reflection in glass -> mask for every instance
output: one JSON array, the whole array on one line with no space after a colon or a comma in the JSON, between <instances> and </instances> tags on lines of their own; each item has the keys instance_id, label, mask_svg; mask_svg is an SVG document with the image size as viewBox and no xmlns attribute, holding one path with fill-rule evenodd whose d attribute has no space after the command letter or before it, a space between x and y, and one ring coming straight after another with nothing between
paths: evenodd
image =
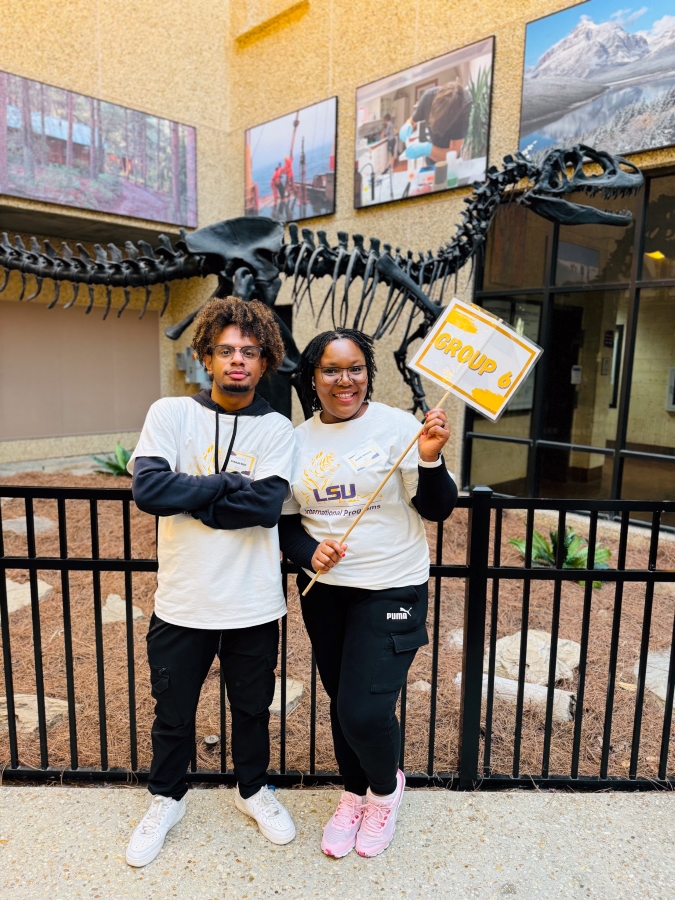
<instances>
[{"instance_id":1,"label":"reflection in glass","mask_svg":"<svg viewBox=\"0 0 675 900\"><path fill-rule=\"evenodd\" d=\"M675 500L675 457L673 462L665 461L634 458L629 457L624 459L621 494L622 499L649 500ZM661 524L675 527L675 514L667 513L661 516ZM631 513L634 518L651 521L651 513Z\"/></svg>"},{"instance_id":2,"label":"reflection in glass","mask_svg":"<svg viewBox=\"0 0 675 900\"><path fill-rule=\"evenodd\" d=\"M500 205L488 234L483 290L495 290L539 287L544 284L547 251L553 232L553 225L516 202Z\"/></svg>"},{"instance_id":3,"label":"reflection in glass","mask_svg":"<svg viewBox=\"0 0 675 900\"><path fill-rule=\"evenodd\" d=\"M640 296L627 433L627 449L675 456L675 389L672 384L675 377L675 288L643 289Z\"/></svg>"},{"instance_id":4,"label":"reflection in glass","mask_svg":"<svg viewBox=\"0 0 675 900\"><path fill-rule=\"evenodd\" d=\"M527 471L528 445L474 439L472 447L471 484L487 484L499 493L520 496L527 496L526 475ZM476 413L473 418L472 431L490 434L529 439L536 373L536 368L515 394L507 409L497 422L492 422ZM519 333L538 343L540 327L542 300L540 294L533 297L484 298L481 302L482 307L502 319Z\"/></svg>"},{"instance_id":5,"label":"reflection in glass","mask_svg":"<svg viewBox=\"0 0 675 900\"><path fill-rule=\"evenodd\" d=\"M472 444L470 483L472 487L476 485L487 485L497 493L515 496L527 496L527 476L528 445L477 439L473 439ZM495 425L500 426L503 418ZM476 430L487 431L484 427Z\"/></svg>"},{"instance_id":6,"label":"reflection in glass","mask_svg":"<svg viewBox=\"0 0 675 900\"><path fill-rule=\"evenodd\" d=\"M543 440L613 449L617 427L616 395L623 364L623 334L628 304L628 292L596 291L556 295L552 311L551 344L547 353L547 379L543 415ZM563 449L546 448L540 451L542 492L549 496L608 496L611 471L604 455Z\"/></svg>"},{"instance_id":7,"label":"reflection in glass","mask_svg":"<svg viewBox=\"0 0 675 900\"><path fill-rule=\"evenodd\" d=\"M658 280L675 277L675 175L652 179L650 183L649 200L646 216L644 252L642 276L642 280Z\"/></svg>"},{"instance_id":8,"label":"reflection in glass","mask_svg":"<svg viewBox=\"0 0 675 900\"><path fill-rule=\"evenodd\" d=\"M517 333L538 343L539 338L542 301L538 300L523 300L495 298L486 298L481 305L487 310L500 318L506 323L512 326ZM508 413L528 411L532 409L534 398L535 370L532 370L522 385L518 388L508 406Z\"/></svg>"},{"instance_id":9,"label":"reflection in glass","mask_svg":"<svg viewBox=\"0 0 675 900\"><path fill-rule=\"evenodd\" d=\"M612 225L574 225L560 226L556 272L556 285L629 281L633 250L634 232L634 219L627 227L619 227ZM567 198L572 202L616 212L627 209L635 215L640 202L641 194L620 198L603 198L601 194L593 198L582 192L572 194Z\"/></svg>"},{"instance_id":10,"label":"reflection in glass","mask_svg":"<svg viewBox=\"0 0 675 900\"><path fill-rule=\"evenodd\" d=\"M611 494L613 455L593 454L577 451L545 449L539 450L543 458L544 471L540 483L539 496L551 498L574 499L609 498ZM555 477L550 477L550 462L553 454L555 454L556 466L552 473ZM547 474L546 464L548 460L549 470ZM564 472L565 478L558 477Z\"/></svg>"}]
</instances>

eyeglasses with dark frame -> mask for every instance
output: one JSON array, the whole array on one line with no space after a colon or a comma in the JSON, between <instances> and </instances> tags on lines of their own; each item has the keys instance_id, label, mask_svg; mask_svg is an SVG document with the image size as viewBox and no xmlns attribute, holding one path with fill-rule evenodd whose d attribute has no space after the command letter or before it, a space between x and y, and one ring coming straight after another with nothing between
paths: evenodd
<instances>
[{"instance_id":1,"label":"eyeglasses with dark frame","mask_svg":"<svg viewBox=\"0 0 675 900\"><path fill-rule=\"evenodd\" d=\"M342 380L342 373L346 373L347 377L352 384L361 384L367 381L368 374L366 365L356 365L348 367L323 366L315 366L315 369L319 371L321 376L321 380L326 384L333 385Z\"/></svg>"},{"instance_id":2,"label":"eyeglasses with dark frame","mask_svg":"<svg viewBox=\"0 0 675 900\"><path fill-rule=\"evenodd\" d=\"M259 359L263 352L263 348L258 346L250 345L238 348L225 344L211 346L210 350L211 354L216 356L219 360L227 360L233 357L236 352L239 351L243 359L251 361Z\"/></svg>"}]
</instances>

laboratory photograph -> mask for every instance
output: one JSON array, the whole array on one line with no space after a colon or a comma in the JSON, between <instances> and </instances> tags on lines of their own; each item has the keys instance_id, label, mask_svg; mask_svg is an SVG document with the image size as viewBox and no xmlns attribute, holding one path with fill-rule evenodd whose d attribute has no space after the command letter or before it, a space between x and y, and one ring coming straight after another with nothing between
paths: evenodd
<instances>
[{"instance_id":1,"label":"laboratory photograph","mask_svg":"<svg viewBox=\"0 0 675 900\"><path fill-rule=\"evenodd\" d=\"M356 116L354 207L360 208L465 186L484 178L487 164L494 43L493 36L358 88L356 94Z\"/></svg>"}]
</instances>

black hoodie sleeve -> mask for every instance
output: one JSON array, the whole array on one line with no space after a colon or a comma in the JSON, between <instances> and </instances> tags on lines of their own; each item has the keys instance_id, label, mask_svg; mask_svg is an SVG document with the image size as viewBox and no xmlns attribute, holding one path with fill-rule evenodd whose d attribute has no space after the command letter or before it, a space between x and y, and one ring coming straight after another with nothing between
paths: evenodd
<instances>
[{"instance_id":1,"label":"black hoodie sleeve","mask_svg":"<svg viewBox=\"0 0 675 900\"><path fill-rule=\"evenodd\" d=\"M272 528L277 525L281 514L281 509L288 490L288 483L280 476L272 476L255 481L243 477L241 487L218 498L204 508L192 511L192 515L206 525L213 528L231 530L257 526Z\"/></svg>"},{"instance_id":2,"label":"black hoodie sleeve","mask_svg":"<svg viewBox=\"0 0 675 900\"><path fill-rule=\"evenodd\" d=\"M308 534L301 522L301 517L298 513L291 515L282 515L279 521L279 535L280 547L284 555L294 563L313 572L311 561L314 553L319 543Z\"/></svg>"},{"instance_id":3,"label":"black hoodie sleeve","mask_svg":"<svg viewBox=\"0 0 675 900\"><path fill-rule=\"evenodd\" d=\"M137 457L134 462L132 489L135 502L139 509L152 515L169 516L206 508L222 497L241 488L247 479L237 473L221 473L217 475L195 476L173 472L168 461L162 457Z\"/></svg>"},{"instance_id":4,"label":"black hoodie sleeve","mask_svg":"<svg viewBox=\"0 0 675 900\"><path fill-rule=\"evenodd\" d=\"M454 509L458 498L458 490L444 463L435 467L428 467L418 466L418 485L416 495L411 501L421 516L429 521L438 522L443 521L448 518Z\"/></svg>"},{"instance_id":5,"label":"black hoodie sleeve","mask_svg":"<svg viewBox=\"0 0 675 900\"><path fill-rule=\"evenodd\" d=\"M138 457L134 462L132 489L136 505L145 512L155 515L167 516L188 513L210 527L221 529L237 529L259 525L270 528L277 524L288 487L287 482L278 476L254 481L237 473L223 472L216 475L194 476L171 471L168 461L160 457Z\"/></svg>"}]
</instances>

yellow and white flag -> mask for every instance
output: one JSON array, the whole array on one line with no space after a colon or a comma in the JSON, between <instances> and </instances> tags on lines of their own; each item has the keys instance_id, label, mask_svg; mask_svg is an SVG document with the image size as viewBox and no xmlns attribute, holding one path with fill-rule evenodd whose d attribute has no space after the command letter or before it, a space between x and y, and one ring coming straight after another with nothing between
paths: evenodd
<instances>
[{"instance_id":1,"label":"yellow and white flag","mask_svg":"<svg viewBox=\"0 0 675 900\"><path fill-rule=\"evenodd\" d=\"M436 322L408 364L409 368L449 391L491 420L496 422L541 355L542 348L478 306L453 298Z\"/></svg>"}]
</instances>

